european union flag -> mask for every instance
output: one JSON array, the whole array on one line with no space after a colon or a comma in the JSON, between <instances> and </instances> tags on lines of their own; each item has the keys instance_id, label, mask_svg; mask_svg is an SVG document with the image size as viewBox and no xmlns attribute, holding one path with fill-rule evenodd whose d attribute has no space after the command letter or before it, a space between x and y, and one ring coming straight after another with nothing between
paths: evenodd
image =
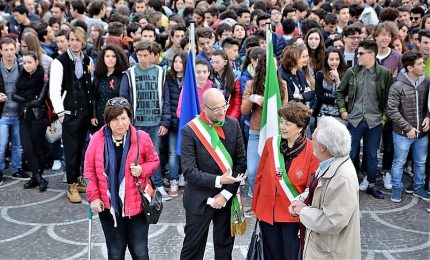
<instances>
[{"instance_id":1,"label":"european union flag","mask_svg":"<svg viewBox=\"0 0 430 260\"><path fill-rule=\"evenodd\" d=\"M181 130L186 124L197 116L200 112L200 106L195 75L194 58L191 51L190 51L187 58L185 74L184 79L184 84L182 90L182 104L180 114L179 122L178 135L176 148L176 152L179 156L180 154L181 134Z\"/></svg>"}]
</instances>

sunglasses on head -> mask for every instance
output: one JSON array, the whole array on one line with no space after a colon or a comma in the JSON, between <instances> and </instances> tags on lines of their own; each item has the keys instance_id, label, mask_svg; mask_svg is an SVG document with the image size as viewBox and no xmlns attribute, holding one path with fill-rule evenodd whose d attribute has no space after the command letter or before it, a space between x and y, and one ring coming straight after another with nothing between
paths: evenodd
<instances>
[{"instance_id":1,"label":"sunglasses on head","mask_svg":"<svg viewBox=\"0 0 430 260\"><path fill-rule=\"evenodd\" d=\"M127 105L129 104L128 100L124 98L118 97L110 99L107 101L107 105L109 106L122 105L122 106Z\"/></svg>"}]
</instances>

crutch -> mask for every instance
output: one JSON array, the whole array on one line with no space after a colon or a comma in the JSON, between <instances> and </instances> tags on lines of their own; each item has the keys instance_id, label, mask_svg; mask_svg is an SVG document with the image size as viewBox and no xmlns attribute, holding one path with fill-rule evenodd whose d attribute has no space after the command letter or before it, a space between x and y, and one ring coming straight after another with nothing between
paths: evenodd
<instances>
[{"instance_id":1,"label":"crutch","mask_svg":"<svg viewBox=\"0 0 430 260\"><path fill-rule=\"evenodd\" d=\"M91 258L91 247L92 229L92 220L93 214L90 203L89 205L88 203L88 214L87 212L88 218L88 222L89 226L88 231L88 254L87 259L90 260ZM87 187L88 181L88 179L85 179L84 182Z\"/></svg>"}]
</instances>

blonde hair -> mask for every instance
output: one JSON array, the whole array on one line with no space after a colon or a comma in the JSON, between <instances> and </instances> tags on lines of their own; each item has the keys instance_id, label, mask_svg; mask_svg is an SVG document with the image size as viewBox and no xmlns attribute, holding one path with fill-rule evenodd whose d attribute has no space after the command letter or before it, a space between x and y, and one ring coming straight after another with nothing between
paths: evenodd
<instances>
[{"instance_id":1,"label":"blonde hair","mask_svg":"<svg viewBox=\"0 0 430 260\"><path fill-rule=\"evenodd\" d=\"M80 27L72 27L70 33L74 33L76 37L83 45L83 49L87 48L86 47L87 41L87 37L86 33L84 29Z\"/></svg>"}]
</instances>

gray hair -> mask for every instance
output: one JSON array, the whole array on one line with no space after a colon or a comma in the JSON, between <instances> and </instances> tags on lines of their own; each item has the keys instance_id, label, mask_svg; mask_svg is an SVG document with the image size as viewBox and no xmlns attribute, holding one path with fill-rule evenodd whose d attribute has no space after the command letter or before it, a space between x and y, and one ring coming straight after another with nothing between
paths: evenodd
<instances>
[{"instance_id":1,"label":"gray hair","mask_svg":"<svg viewBox=\"0 0 430 260\"><path fill-rule=\"evenodd\" d=\"M333 117L327 117L322 117L318 122L318 126L317 139L319 144L326 146L330 154L335 157L341 157L349 155L351 148L351 136L346 126Z\"/></svg>"}]
</instances>

